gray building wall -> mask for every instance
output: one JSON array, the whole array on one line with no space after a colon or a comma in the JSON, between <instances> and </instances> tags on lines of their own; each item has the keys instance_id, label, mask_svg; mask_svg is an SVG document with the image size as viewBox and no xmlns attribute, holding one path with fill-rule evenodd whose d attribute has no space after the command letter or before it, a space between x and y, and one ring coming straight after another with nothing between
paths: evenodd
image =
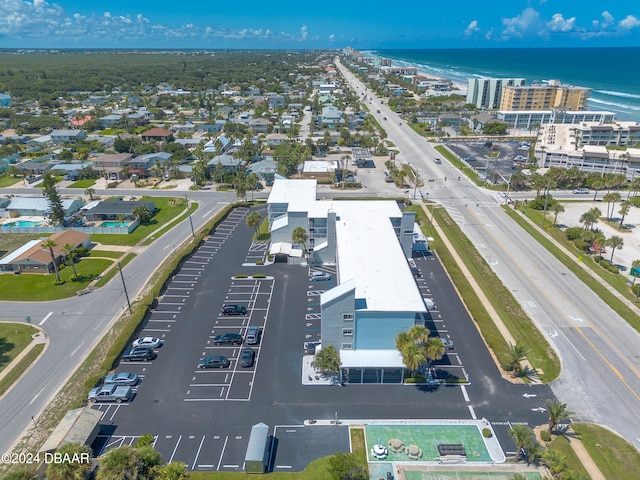
<instances>
[{"instance_id":1,"label":"gray building wall","mask_svg":"<svg viewBox=\"0 0 640 480\"><path fill-rule=\"evenodd\" d=\"M356 332L352 329L353 335L347 336L343 336L343 329L348 328L355 329L354 313L355 303L355 281L351 280L346 283L350 285L342 285L336 288L344 288L345 292L337 298L322 304L322 320L321 329L322 347L325 348L331 344L338 351L342 348L344 343L349 343L353 344ZM343 320L343 314L352 314L352 320L348 321Z\"/></svg>"}]
</instances>

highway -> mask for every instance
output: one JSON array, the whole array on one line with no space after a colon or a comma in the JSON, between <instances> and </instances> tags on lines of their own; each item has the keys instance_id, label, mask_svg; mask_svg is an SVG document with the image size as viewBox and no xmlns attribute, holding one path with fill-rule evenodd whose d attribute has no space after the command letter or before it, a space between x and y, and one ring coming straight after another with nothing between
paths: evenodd
<instances>
[{"instance_id":1,"label":"highway","mask_svg":"<svg viewBox=\"0 0 640 480\"><path fill-rule=\"evenodd\" d=\"M574 420L589 421L605 425L615 430L640 450L640 335L554 257L542 247L503 212L500 206L501 194L477 187L464 177L458 182L459 172L423 138L406 125L400 125L401 119L376 97L367 92L367 105L400 152L395 161L413 164L425 181L423 192L428 193L428 198L443 206L470 239L559 354L562 362L562 374L551 386L554 394L574 412ZM344 77L361 96L366 87L336 59L336 64ZM434 162L434 157L442 158L441 165Z\"/></svg>"},{"instance_id":2,"label":"highway","mask_svg":"<svg viewBox=\"0 0 640 480\"><path fill-rule=\"evenodd\" d=\"M43 355L28 372L0 401L0 452L8 452L25 431L36 423L41 412L126 308L126 300L120 276L115 276L107 285L87 295L51 302L0 302L0 320L25 322L25 316L30 316L33 325L38 325L44 330L50 341ZM192 234L189 221L186 217L180 224L155 241L150 247L136 250L137 256L122 270L130 298L134 298L141 292L156 269L171 251ZM224 206L236 200L235 192L204 192L188 192L189 199L199 203L199 207L191 217L196 230L210 219ZM157 196L170 196L179 193L156 190L149 190L144 195ZM118 195L140 196L140 190L118 191ZM25 194L24 189L5 189L7 194ZM97 190L96 195L112 196L113 190ZM79 191L61 189L60 193L77 195Z\"/></svg>"}]
</instances>

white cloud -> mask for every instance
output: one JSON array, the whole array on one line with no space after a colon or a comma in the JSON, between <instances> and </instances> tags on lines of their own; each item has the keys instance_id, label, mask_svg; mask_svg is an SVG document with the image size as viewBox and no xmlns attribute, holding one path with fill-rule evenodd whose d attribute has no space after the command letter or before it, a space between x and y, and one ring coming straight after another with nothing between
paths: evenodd
<instances>
[{"instance_id":1,"label":"white cloud","mask_svg":"<svg viewBox=\"0 0 640 480\"><path fill-rule=\"evenodd\" d=\"M621 20L618 25L620 29L625 30L629 30L640 27L640 20L636 17L632 15L628 15L625 19Z\"/></svg>"},{"instance_id":2,"label":"white cloud","mask_svg":"<svg viewBox=\"0 0 640 480\"><path fill-rule=\"evenodd\" d=\"M546 23L548 29L553 32L568 32L574 30L576 18L574 17L565 20L562 14L557 13L553 15L552 20Z\"/></svg>"},{"instance_id":3,"label":"white cloud","mask_svg":"<svg viewBox=\"0 0 640 480\"><path fill-rule=\"evenodd\" d=\"M472 20L469 24L464 31L464 37L469 37L476 33L480 31L477 20Z\"/></svg>"},{"instance_id":4,"label":"white cloud","mask_svg":"<svg viewBox=\"0 0 640 480\"><path fill-rule=\"evenodd\" d=\"M332 44L335 40L335 33L334 35L333 33L329 35L329 40Z\"/></svg>"},{"instance_id":5,"label":"white cloud","mask_svg":"<svg viewBox=\"0 0 640 480\"><path fill-rule=\"evenodd\" d=\"M506 40L513 38L521 38L533 35L542 35L542 23L540 19L540 15L534 8L527 8L520 14L511 18L502 18L502 23L504 28L501 34L501 37Z\"/></svg>"},{"instance_id":6,"label":"white cloud","mask_svg":"<svg viewBox=\"0 0 640 480\"><path fill-rule=\"evenodd\" d=\"M300 33L302 40L307 40L308 36L308 27L305 25L303 25L300 30Z\"/></svg>"}]
</instances>

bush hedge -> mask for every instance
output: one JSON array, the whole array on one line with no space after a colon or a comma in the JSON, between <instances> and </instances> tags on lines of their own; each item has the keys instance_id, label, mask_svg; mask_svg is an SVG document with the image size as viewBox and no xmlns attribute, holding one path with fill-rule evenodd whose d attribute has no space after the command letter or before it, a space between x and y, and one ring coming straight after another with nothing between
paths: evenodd
<instances>
[{"instance_id":1,"label":"bush hedge","mask_svg":"<svg viewBox=\"0 0 640 480\"><path fill-rule=\"evenodd\" d=\"M487 438L491 438L492 437L492 433L490 429L488 428L484 428L483 427L482 432L483 437Z\"/></svg>"}]
</instances>

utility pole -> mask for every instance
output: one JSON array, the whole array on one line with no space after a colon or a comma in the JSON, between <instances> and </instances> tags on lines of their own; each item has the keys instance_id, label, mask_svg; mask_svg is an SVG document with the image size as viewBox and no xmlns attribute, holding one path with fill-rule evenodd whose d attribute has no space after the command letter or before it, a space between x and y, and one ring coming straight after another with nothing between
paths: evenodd
<instances>
[{"instance_id":1,"label":"utility pole","mask_svg":"<svg viewBox=\"0 0 640 480\"><path fill-rule=\"evenodd\" d=\"M188 216L192 233L192 237L195 237L195 233L191 215L188 198L187 199L187 195L185 192L185 198L188 214ZM252 199L253 201L253 196Z\"/></svg>"},{"instance_id":2,"label":"utility pole","mask_svg":"<svg viewBox=\"0 0 640 480\"><path fill-rule=\"evenodd\" d=\"M545 201L543 215L541 227L543 230L545 225L545 220L548 203L548 201L550 186L551 179L549 179L547 184L547 188L545 196Z\"/></svg>"},{"instance_id":3,"label":"utility pole","mask_svg":"<svg viewBox=\"0 0 640 480\"><path fill-rule=\"evenodd\" d=\"M132 314L132 310L125 282L124 277L122 272L121 263L122 262L118 261L118 267L123 286L124 291L128 306L128 307L130 314Z\"/></svg>"}]
</instances>

